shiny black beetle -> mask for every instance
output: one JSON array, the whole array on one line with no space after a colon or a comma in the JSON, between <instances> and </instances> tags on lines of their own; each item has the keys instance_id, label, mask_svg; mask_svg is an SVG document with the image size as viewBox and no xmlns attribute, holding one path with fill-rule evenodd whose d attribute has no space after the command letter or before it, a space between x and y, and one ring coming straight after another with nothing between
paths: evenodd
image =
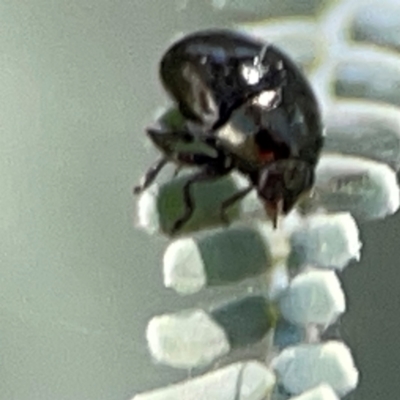
<instances>
[{"instance_id":1,"label":"shiny black beetle","mask_svg":"<svg viewBox=\"0 0 400 400\"><path fill-rule=\"evenodd\" d=\"M188 35L171 46L160 61L160 77L165 88L175 102L175 106L163 115L154 126L147 129L148 135L163 155L148 171L134 193L140 193L152 183L158 173L167 162L174 162L179 166L197 166L200 170L188 180L184 187L185 212L173 227L173 232L179 229L191 217L194 206L189 188L196 182L218 178L236 169L249 178L250 185L221 204L221 217L225 217L225 210L255 188L275 226L279 213L289 213L300 196L311 189L314 181L314 172L323 142L323 129L318 104L308 81L293 61L273 44L264 43L240 33L226 30L205 30Z\"/></svg>"}]
</instances>

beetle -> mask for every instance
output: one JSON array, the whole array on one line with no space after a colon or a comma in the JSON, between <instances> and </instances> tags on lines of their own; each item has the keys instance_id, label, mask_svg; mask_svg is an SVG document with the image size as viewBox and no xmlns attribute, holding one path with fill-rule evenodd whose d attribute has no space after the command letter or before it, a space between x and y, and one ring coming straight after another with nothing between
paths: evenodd
<instances>
[{"instance_id":1,"label":"beetle","mask_svg":"<svg viewBox=\"0 0 400 400\"><path fill-rule=\"evenodd\" d=\"M323 144L323 125L317 100L307 79L298 66L276 46L235 31L225 30L204 30L190 34L173 44L166 52L160 62L160 76L163 86L174 102L174 106L153 125L147 128L147 134L163 155L146 173L134 191L138 195L152 183L162 168L169 162L175 163L178 167L195 166L199 169L185 184L183 188L185 211L173 226L172 232L179 230L190 218L194 209L190 188L194 183L219 178L235 169L249 178L249 186L235 194L221 205L221 219L226 221L225 213L226 209L255 189L275 227L278 215L289 213L301 196L310 191L314 183L315 169Z\"/></svg>"}]
</instances>

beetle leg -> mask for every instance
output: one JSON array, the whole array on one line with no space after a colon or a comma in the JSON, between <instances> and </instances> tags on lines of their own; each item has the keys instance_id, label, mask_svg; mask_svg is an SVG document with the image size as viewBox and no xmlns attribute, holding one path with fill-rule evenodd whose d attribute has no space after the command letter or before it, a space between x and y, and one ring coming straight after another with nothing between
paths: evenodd
<instances>
[{"instance_id":1,"label":"beetle leg","mask_svg":"<svg viewBox=\"0 0 400 400\"><path fill-rule=\"evenodd\" d=\"M243 381L243 377L244 373L245 365L242 365L239 371L235 387L235 396L234 400L240 400L242 391Z\"/></svg>"},{"instance_id":2,"label":"beetle leg","mask_svg":"<svg viewBox=\"0 0 400 400\"><path fill-rule=\"evenodd\" d=\"M139 185L135 186L133 190L134 194L139 194L143 192L146 188L148 188L157 176L163 167L167 164L168 160L166 157L162 157L148 169L144 176L141 179Z\"/></svg>"},{"instance_id":3,"label":"beetle leg","mask_svg":"<svg viewBox=\"0 0 400 400\"><path fill-rule=\"evenodd\" d=\"M241 200L249 194L254 188L253 186L249 186L249 187L239 191L229 198L224 201L221 205L220 212L220 218L223 223L227 225L230 223L229 219L227 215L227 209L233 205L237 202Z\"/></svg>"},{"instance_id":4,"label":"beetle leg","mask_svg":"<svg viewBox=\"0 0 400 400\"><path fill-rule=\"evenodd\" d=\"M182 169L182 166L179 165L177 166L176 167L173 174L173 178L176 178L178 176Z\"/></svg>"},{"instance_id":5,"label":"beetle leg","mask_svg":"<svg viewBox=\"0 0 400 400\"><path fill-rule=\"evenodd\" d=\"M190 191L193 184L201 182L210 181L221 177L229 172L229 170L217 171L208 169L204 169L190 177L186 182L183 187L183 201L185 208L183 214L174 224L171 230L171 233L174 233L180 230L185 223L190 219L194 211L194 204L192 196Z\"/></svg>"}]
</instances>

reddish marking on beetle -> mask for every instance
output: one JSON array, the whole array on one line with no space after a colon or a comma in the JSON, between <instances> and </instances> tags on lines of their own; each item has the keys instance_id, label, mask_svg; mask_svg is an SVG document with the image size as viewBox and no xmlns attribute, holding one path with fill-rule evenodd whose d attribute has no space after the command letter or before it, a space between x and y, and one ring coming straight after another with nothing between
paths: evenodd
<instances>
[{"instance_id":1,"label":"reddish marking on beetle","mask_svg":"<svg viewBox=\"0 0 400 400\"><path fill-rule=\"evenodd\" d=\"M263 150L259 148L258 154L261 161L266 162L270 162L275 160L275 156L273 151L267 150L269 151Z\"/></svg>"}]
</instances>

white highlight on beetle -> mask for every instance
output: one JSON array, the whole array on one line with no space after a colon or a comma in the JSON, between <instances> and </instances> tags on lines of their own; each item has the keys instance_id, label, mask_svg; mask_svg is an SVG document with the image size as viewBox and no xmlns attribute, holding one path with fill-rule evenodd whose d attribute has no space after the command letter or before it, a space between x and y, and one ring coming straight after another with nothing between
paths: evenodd
<instances>
[{"instance_id":1,"label":"white highlight on beetle","mask_svg":"<svg viewBox=\"0 0 400 400\"><path fill-rule=\"evenodd\" d=\"M280 97L280 91L274 90L266 90L268 91L263 91L252 99L252 104L256 104L264 108L268 109L272 108L277 104L279 104Z\"/></svg>"},{"instance_id":2,"label":"white highlight on beetle","mask_svg":"<svg viewBox=\"0 0 400 400\"><path fill-rule=\"evenodd\" d=\"M262 77L262 70L260 70L259 65L255 64L242 64L241 69L241 74L243 78L246 82L247 84L252 85L258 84Z\"/></svg>"}]
</instances>

